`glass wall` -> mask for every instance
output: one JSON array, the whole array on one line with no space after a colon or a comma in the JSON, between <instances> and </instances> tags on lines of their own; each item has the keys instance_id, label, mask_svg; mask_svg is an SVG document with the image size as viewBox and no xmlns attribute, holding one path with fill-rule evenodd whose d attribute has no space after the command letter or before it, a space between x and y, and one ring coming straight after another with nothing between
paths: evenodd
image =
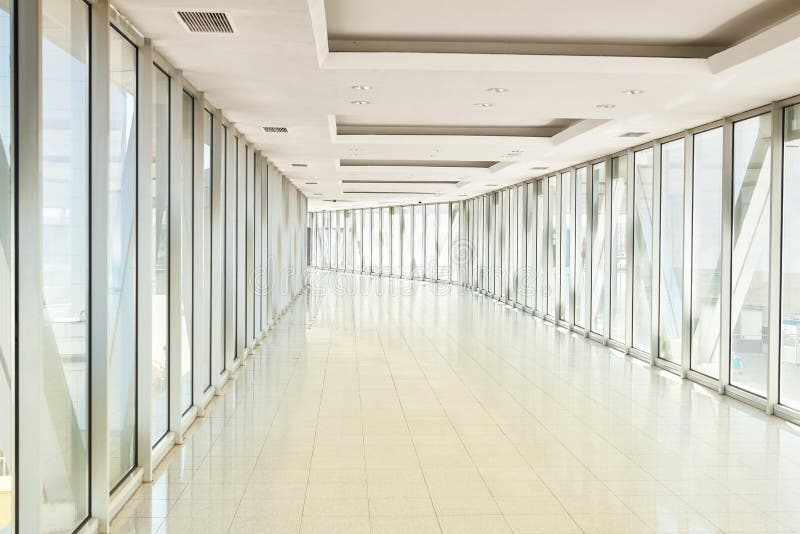
<instances>
[{"instance_id":1,"label":"glass wall","mask_svg":"<svg viewBox=\"0 0 800 534\"><path fill-rule=\"evenodd\" d=\"M610 285L610 303L609 336L612 340L624 343L626 330L627 274L628 263L627 252L627 229L628 225L627 202L627 156L612 158L611 193L612 197L611 206Z\"/></svg>"},{"instance_id":2,"label":"glass wall","mask_svg":"<svg viewBox=\"0 0 800 534\"><path fill-rule=\"evenodd\" d=\"M366 208L363 212L362 223L363 221L362 250L362 273L370 273L372 266L372 223L371 210Z\"/></svg>"},{"instance_id":3,"label":"glass wall","mask_svg":"<svg viewBox=\"0 0 800 534\"><path fill-rule=\"evenodd\" d=\"M575 323L578 327L587 328L588 306L586 300L586 295L588 284L587 232L588 218L587 208L588 196L587 188L588 170L585 166L576 170L575 191L576 234L575 245L575 270L574 305Z\"/></svg>"},{"instance_id":4,"label":"glass wall","mask_svg":"<svg viewBox=\"0 0 800 534\"><path fill-rule=\"evenodd\" d=\"M527 209L525 225L526 227L525 237L526 255L526 260L525 307L534 308L536 304L537 271L536 252L536 215L537 209L536 182L525 184L526 190L526 201Z\"/></svg>"},{"instance_id":5,"label":"glass wall","mask_svg":"<svg viewBox=\"0 0 800 534\"><path fill-rule=\"evenodd\" d=\"M110 97L108 195L108 323L111 329L108 339L109 390L110 398L108 414L109 427L110 487L114 488L136 463L136 273L136 208L137 174L136 102L137 94L137 48L112 27L109 44L110 66Z\"/></svg>"},{"instance_id":6,"label":"glass wall","mask_svg":"<svg viewBox=\"0 0 800 534\"><path fill-rule=\"evenodd\" d=\"M338 266L339 270L346 270L346 257L345 234L345 222L344 211L341 210L337 212L337 233L336 231L337 238L338 262Z\"/></svg>"},{"instance_id":7,"label":"glass wall","mask_svg":"<svg viewBox=\"0 0 800 534\"><path fill-rule=\"evenodd\" d=\"M362 272L362 255L364 247L363 238L363 210L355 210L353 224L354 239L353 246L353 264L355 272Z\"/></svg>"},{"instance_id":8,"label":"glass wall","mask_svg":"<svg viewBox=\"0 0 800 534\"><path fill-rule=\"evenodd\" d=\"M401 266L401 275L409 279L412 275L413 251L413 230L412 207L405 205L402 209L402 226L401 231L402 235Z\"/></svg>"},{"instance_id":9,"label":"glass wall","mask_svg":"<svg viewBox=\"0 0 800 534\"><path fill-rule=\"evenodd\" d=\"M661 146L661 199L659 293L659 357L679 365L682 361L682 323L684 280L684 196L685 140L679 139Z\"/></svg>"},{"instance_id":10,"label":"glass wall","mask_svg":"<svg viewBox=\"0 0 800 534\"><path fill-rule=\"evenodd\" d=\"M345 222L345 268L348 272L353 270L353 250L354 236L353 213L352 209L344 212Z\"/></svg>"},{"instance_id":11,"label":"glass wall","mask_svg":"<svg viewBox=\"0 0 800 534\"><path fill-rule=\"evenodd\" d=\"M449 249L449 258L450 281L455 282L460 282L461 271L466 267L466 259L465 255L461 250L461 240L460 236L461 228L461 205L456 202L451 204L450 232Z\"/></svg>"},{"instance_id":12,"label":"glass wall","mask_svg":"<svg viewBox=\"0 0 800 534\"><path fill-rule=\"evenodd\" d=\"M42 339L44 408L42 412L40 449L42 473L43 521L52 532L71 532L87 517L89 506L89 175L89 7L82 0L42 0L43 15L50 23L42 27L42 230L41 271L44 306Z\"/></svg>"},{"instance_id":13,"label":"glass wall","mask_svg":"<svg viewBox=\"0 0 800 534\"><path fill-rule=\"evenodd\" d=\"M14 173L14 135L12 119L12 90L13 84L11 59L13 37L12 2L0 2L0 368L5 369L4 376L0 381L0 479L5 481L0 498L0 533L9 534L14 531L15 465L14 443L15 439L15 418L14 383L16 379L15 354L16 319L15 314L15 233L16 221Z\"/></svg>"},{"instance_id":14,"label":"glass wall","mask_svg":"<svg viewBox=\"0 0 800 534\"><path fill-rule=\"evenodd\" d=\"M782 228L784 238L782 242L781 305L781 328L779 398L780 403L796 410L800 410L800 240L793 236L800 236L800 217L797 217L795 211L800 204L800 104L787 107L784 111L783 168L783 207Z\"/></svg>"},{"instance_id":15,"label":"glass wall","mask_svg":"<svg viewBox=\"0 0 800 534\"><path fill-rule=\"evenodd\" d=\"M555 317L556 309L557 257L558 243L558 223L559 219L558 200L557 177L552 175L548 180L547 184L548 190L548 216L547 259L547 315L551 317Z\"/></svg>"},{"instance_id":16,"label":"glass wall","mask_svg":"<svg viewBox=\"0 0 800 534\"><path fill-rule=\"evenodd\" d=\"M194 308L200 312L199 316L195 318L195 332L201 332L199 338L201 345L195 348L195 360L198 367L198 372L202 378L203 390L207 389L212 384L211 367L211 341L210 336L211 326L211 246L212 204L212 183L211 179L212 157L212 114L204 109L203 116L203 169L199 191L200 195L198 208L200 212L196 221L195 231L199 234L195 241L201 248L194 253L199 260L199 279L195 281L195 291L200 303Z\"/></svg>"},{"instance_id":17,"label":"glass wall","mask_svg":"<svg viewBox=\"0 0 800 534\"><path fill-rule=\"evenodd\" d=\"M435 204L425 205L425 278L431 280L436 280L436 265L437 253L436 249L437 233L436 208Z\"/></svg>"},{"instance_id":18,"label":"glass wall","mask_svg":"<svg viewBox=\"0 0 800 534\"><path fill-rule=\"evenodd\" d=\"M329 231L330 237L330 267L333 269L340 269L339 262L340 258L339 247L339 229L338 227L339 219L337 210L329 213L330 221Z\"/></svg>"},{"instance_id":19,"label":"glass wall","mask_svg":"<svg viewBox=\"0 0 800 534\"><path fill-rule=\"evenodd\" d=\"M184 91L183 95L182 132L182 158L183 184L193 184L194 164L194 98ZM192 407L193 389L193 355L191 342L181 343L182 348L181 379L181 406L184 413ZM183 272L182 276L191 279L191 273ZM186 329L191 333L191 328ZM193 216L188 220L194 220Z\"/></svg>"},{"instance_id":20,"label":"glass wall","mask_svg":"<svg viewBox=\"0 0 800 534\"><path fill-rule=\"evenodd\" d=\"M518 201L517 197L518 191L517 187L513 187L508 190L509 199L508 204L507 228L508 238L508 261L506 269L508 281L508 293L507 298L511 303L515 303L517 299L517 294L518 274L517 270L518 262L518 246L519 242L518 231Z\"/></svg>"},{"instance_id":21,"label":"glass wall","mask_svg":"<svg viewBox=\"0 0 800 534\"><path fill-rule=\"evenodd\" d=\"M546 304L546 291L547 283L546 260L547 248L546 244L547 236L547 230L546 226L547 218L546 180L544 179L536 182L536 263L536 303L535 307L537 311L544 313Z\"/></svg>"},{"instance_id":22,"label":"glass wall","mask_svg":"<svg viewBox=\"0 0 800 534\"><path fill-rule=\"evenodd\" d=\"M398 207L391 207L391 275L396 276L401 276L401 252L402 245L401 236L401 226L402 208Z\"/></svg>"},{"instance_id":23,"label":"glass wall","mask_svg":"<svg viewBox=\"0 0 800 534\"><path fill-rule=\"evenodd\" d=\"M390 208L386 207L381 208L381 273L387 276L391 274L391 267L392 237L391 232L392 228L391 223Z\"/></svg>"},{"instance_id":24,"label":"glass wall","mask_svg":"<svg viewBox=\"0 0 800 534\"><path fill-rule=\"evenodd\" d=\"M425 238L425 215L424 206L420 205L415 205L413 211L413 238L412 242L413 246L412 275L415 278L422 278L424 274Z\"/></svg>"},{"instance_id":25,"label":"glass wall","mask_svg":"<svg viewBox=\"0 0 800 534\"><path fill-rule=\"evenodd\" d=\"M371 273L378 274L381 272L381 227L380 208L373 208L371 211L371 221L372 225L371 230L371 236L372 240L371 253L372 262L371 267Z\"/></svg>"},{"instance_id":26,"label":"glass wall","mask_svg":"<svg viewBox=\"0 0 800 534\"><path fill-rule=\"evenodd\" d=\"M516 302L524 306L526 301L527 285L528 278L526 264L527 266L526 227L527 211L526 192L526 185L517 186L517 218L516 222L517 230L517 268L516 266L517 289Z\"/></svg>"},{"instance_id":27,"label":"glass wall","mask_svg":"<svg viewBox=\"0 0 800 534\"><path fill-rule=\"evenodd\" d=\"M606 243L606 164L603 162L592 166L592 228L591 281L591 331L604 336L607 328L606 315L607 311L606 294L608 255Z\"/></svg>"},{"instance_id":28,"label":"glass wall","mask_svg":"<svg viewBox=\"0 0 800 534\"><path fill-rule=\"evenodd\" d=\"M633 262L633 315L632 346L647 353L651 352L652 322L652 296L653 220L653 148L635 152L634 159L634 187Z\"/></svg>"},{"instance_id":29,"label":"glass wall","mask_svg":"<svg viewBox=\"0 0 800 534\"><path fill-rule=\"evenodd\" d=\"M561 278L559 319L568 322L572 320L572 308L573 300L571 296L573 231L572 233L573 221L572 182L571 172L561 173L561 249L560 256Z\"/></svg>"},{"instance_id":30,"label":"glass wall","mask_svg":"<svg viewBox=\"0 0 800 534\"><path fill-rule=\"evenodd\" d=\"M449 281L450 261L450 204L445 204L436 205L438 211L437 220L437 259L436 263L437 273L437 280Z\"/></svg>"},{"instance_id":31,"label":"glass wall","mask_svg":"<svg viewBox=\"0 0 800 534\"><path fill-rule=\"evenodd\" d=\"M769 319L769 264L772 119L770 114L764 114L733 124L732 253L730 384L766 398L769 351L768 347Z\"/></svg>"},{"instance_id":32,"label":"glass wall","mask_svg":"<svg viewBox=\"0 0 800 534\"><path fill-rule=\"evenodd\" d=\"M692 242L692 262L691 347L690 361L692 369L713 378L719 378L721 311L720 307L721 279L722 194L723 136L722 127L694 135Z\"/></svg>"}]
</instances>

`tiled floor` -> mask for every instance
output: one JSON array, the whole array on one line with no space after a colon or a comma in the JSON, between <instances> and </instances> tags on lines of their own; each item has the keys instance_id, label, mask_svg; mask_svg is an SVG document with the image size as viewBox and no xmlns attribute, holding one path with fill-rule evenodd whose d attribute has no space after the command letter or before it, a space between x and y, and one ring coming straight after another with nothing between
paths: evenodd
<instances>
[{"instance_id":1,"label":"tiled floor","mask_svg":"<svg viewBox=\"0 0 800 534\"><path fill-rule=\"evenodd\" d=\"M531 316L460 288L357 276L316 273L310 293L297 301L208 416L196 423L186 444L174 449L159 468L154 484L143 486L114 522L114 532L201 533L453 533L800 532L800 430L792 425L547 324Z\"/></svg>"}]
</instances>

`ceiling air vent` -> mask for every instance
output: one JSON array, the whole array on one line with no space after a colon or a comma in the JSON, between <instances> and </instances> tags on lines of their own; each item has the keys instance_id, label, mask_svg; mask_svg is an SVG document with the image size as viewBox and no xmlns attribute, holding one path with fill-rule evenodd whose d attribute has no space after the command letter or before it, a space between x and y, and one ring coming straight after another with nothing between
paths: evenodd
<instances>
[{"instance_id":1,"label":"ceiling air vent","mask_svg":"<svg viewBox=\"0 0 800 534\"><path fill-rule=\"evenodd\" d=\"M235 33L234 29L228 14L223 12L189 11L178 11L177 15L186 27L189 32L196 33L216 33L231 34Z\"/></svg>"},{"instance_id":2,"label":"ceiling air vent","mask_svg":"<svg viewBox=\"0 0 800 534\"><path fill-rule=\"evenodd\" d=\"M288 129L286 127L268 126L263 126L262 129L265 133L288 133Z\"/></svg>"},{"instance_id":3,"label":"ceiling air vent","mask_svg":"<svg viewBox=\"0 0 800 534\"><path fill-rule=\"evenodd\" d=\"M620 137L625 138L636 138L641 137L648 134L648 132L626 132L628 133L621 134Z\"/></svg>"},{"instance_id":4,"label":"ceiling air vent","mask_svg":"<svg viewBox=\"0 0 800 534\"><path fill-rule=\"evenodd\" d=\"M292 163L291 166L294 167L300 168L304 168L308 167L308 165L303 163Z\"/></svg>"}]
</instances>

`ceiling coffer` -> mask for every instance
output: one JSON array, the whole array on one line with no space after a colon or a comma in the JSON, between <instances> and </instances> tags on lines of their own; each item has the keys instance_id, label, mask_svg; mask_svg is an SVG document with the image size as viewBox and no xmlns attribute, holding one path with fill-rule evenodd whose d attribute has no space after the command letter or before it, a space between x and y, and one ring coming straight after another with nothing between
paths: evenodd
<instances>
[{"instance_id":1,"label":"ceiling coffer","mask_svg":"<svg viewBox=\"0 0 800 534\"><path fill-rule=\"evenodd\" d=\"M214 33L231 34L235 33L229 14L224 12L198 11L178 11L177 15L190 33Z\"/></svg>"}]
</instances>

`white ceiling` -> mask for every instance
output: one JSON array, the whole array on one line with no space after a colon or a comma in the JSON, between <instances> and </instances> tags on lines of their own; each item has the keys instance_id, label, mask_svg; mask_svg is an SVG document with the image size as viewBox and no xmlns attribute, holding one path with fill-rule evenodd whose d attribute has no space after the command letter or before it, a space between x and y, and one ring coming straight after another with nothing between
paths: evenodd
<instances>
[{"instance_id":1,"label":"white ceiling","mask_svg":"<svg viewBox=\"0 0 800 534\"><path fill-rule=\"evenodd\" d=\"M114 5L145 35L152 38L155 47L293 181L311 199L310 209L333 209L330 200L351 201L348 206L459 199L545 173L534 166L555 170L800 92L800 15L786 16L800 6L797 0L672 0L668 2L633 0L500 0L404 0L269 0L115 0ZM229 13L238 32L234 35L187 34L175 15L177 9L223 10ZM459 185L348 184L341 180L460 180ZM414 161L416 166L340 167L339 160ZM423 162L497 161L489 168L425 166ZM355 195L343 192L356 190L430 192L438 195L388 194ZM263 134L263 125L287 126L289 134ZM518 131L551 126L545 135L534 138ZM635 140L618 136L629 131L648 132ZM354 135L336 126L367 126ZM645 91L635 97L622 93L631 88ZM371 85L370 91L354 91L352 85ZM509 88L507 93L486 92L491 87ZM518 127L502 135L495 135L501 127ZM522 49L502 50L510 42ZM370 105L353 105L355 100L368 100Z\"/></svg>"}]
</instances>

